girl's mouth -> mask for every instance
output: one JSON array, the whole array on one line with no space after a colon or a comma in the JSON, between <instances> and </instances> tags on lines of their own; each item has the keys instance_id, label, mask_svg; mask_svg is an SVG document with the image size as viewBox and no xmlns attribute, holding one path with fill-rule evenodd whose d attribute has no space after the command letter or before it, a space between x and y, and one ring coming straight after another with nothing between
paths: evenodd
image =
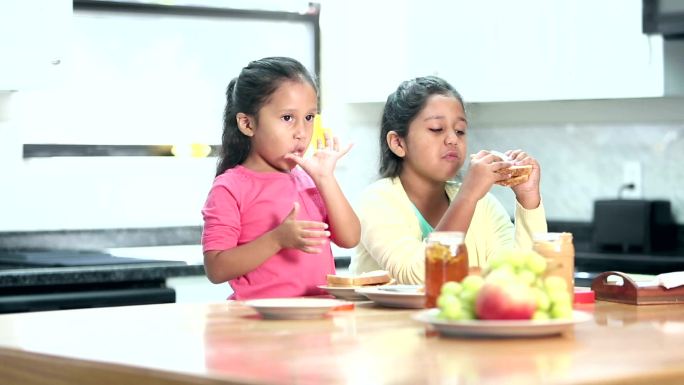
<instances>
[{"instance_id":1,"label":"girl's mouth","mask_svg":"<svg viewBox=\"0 0 684 385\"><path fill-rule=\"evenodd\" d=\"M457 160L460 158L457 152L453 151L449 151L442 156L443 159L451 161L456 160Z\"/></svg>"}]
</instances>

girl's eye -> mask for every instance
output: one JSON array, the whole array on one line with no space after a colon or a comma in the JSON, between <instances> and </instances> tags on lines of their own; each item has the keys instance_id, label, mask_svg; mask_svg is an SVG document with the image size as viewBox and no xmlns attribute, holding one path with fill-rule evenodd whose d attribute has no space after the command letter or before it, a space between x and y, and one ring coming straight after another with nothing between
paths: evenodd
<instances>
[{"instance_id":1,"label":"girl's eye","mask_svg":"<svg viewBox=\"0 0 684 385\"><path fill-rule=\"evenodd\" d=\"M466 131L464 130L456 130L456 135L460 136L464 136L466 135Z\"/></svg>"},{"instance_id":2,"label":"girl's eye","mask_svg":"<svg viewBox=\"0 0 684 385\"><path fill-rule=\"evenodd\" d=\"M293 118L292 115L285 115L282 117L283 121L288 122L292 121Z\"/></svg>"},{"instance_id":3,"label":"girl's eye","mask_svg":"<svg viewBox=\"0 0 684 385\"><path fill-rule=\"evenodd\" d=\"M307 115L305 119L307 120L305 121L313 121L315 116L316 115L310 114L308 115Z\"/></svg>"},{"instance_id":4,"label":"girl's eye","mask_svg":"<svg viewBox=\"0 0 684 385\"><path fill-rule=\"evenodd\" d=\"M436 127L438 128L430 128L428 129L432 132L441 132L443 129L440 127Z\"/></svg>"}]
</instances>

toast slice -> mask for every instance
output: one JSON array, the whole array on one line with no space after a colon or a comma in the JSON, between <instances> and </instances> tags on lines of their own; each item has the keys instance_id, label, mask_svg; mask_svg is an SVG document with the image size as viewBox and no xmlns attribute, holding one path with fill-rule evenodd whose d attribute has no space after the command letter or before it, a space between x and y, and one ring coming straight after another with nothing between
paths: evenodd
<instances>
[{"instance_id":1,"label":"toast slice","mask_svg":"<svg viewBox=\"0 0 684 385\"><path fill-rule=\"evenodd\" d=\"M392 279L387 271L381 270L376 270L356 275L338 275L328 274L327 279L328 285L332 287L368 286L371 285L381 285L390 283Z\"/></svg>"}]
</instances>

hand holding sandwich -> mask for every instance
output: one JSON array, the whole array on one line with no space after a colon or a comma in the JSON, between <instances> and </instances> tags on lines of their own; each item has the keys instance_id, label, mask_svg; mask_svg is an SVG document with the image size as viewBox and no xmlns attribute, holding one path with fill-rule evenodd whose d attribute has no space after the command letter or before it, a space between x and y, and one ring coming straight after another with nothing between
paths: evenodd
<instances>
[{"instance_id":1,"label":"hand holding sandwich","mask_svg":"<svg viewBox=\"0 0 684 385\"><path fill-rule=\"evenodd\" d=\"M506 157L514 164L510 169L502 169L498 172L509 175L509 179L503 181L498 184L505 186L510 186L515 193L517 201L526 209L534 209L538 207L541 201L540 192L540 166L536 159L530 156L522 150L519 149L515 150L510 150L505 152Z\"/></svg>"}]
</instances>

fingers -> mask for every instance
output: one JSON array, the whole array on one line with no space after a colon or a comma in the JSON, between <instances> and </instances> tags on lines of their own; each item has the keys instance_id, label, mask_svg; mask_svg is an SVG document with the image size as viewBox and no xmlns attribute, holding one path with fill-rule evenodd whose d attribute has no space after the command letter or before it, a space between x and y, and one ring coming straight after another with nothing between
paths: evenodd
<instances>
[{"instance_id":1,"label":"fingers","mask_svg":"<svg viewBox=\"0 0 684 385\"><path fill-rule=\"evenodd\" d=\"M323 144L322 145L319 141L319 148L323 148L334 149L335 143L337 141L337 137L333 138L332 135L331 131L329 129L325 129L324 132L324 137L325 143Z\"/></svg>"},{"instance_id":2,"label":"fingers","mask_svg":"<svg viewBox=\"0 0 684 385\"><path fill-rule=\"evenodd\" d=\"M345 155L350 151L353 146L353 143L349 143L343 150L339 151L340 157L344 156ZM339 149L339 144L338 147ZM336 151L338 150L337 148Z\"/></svg>"},{"instance_id":3,"label":"fingers","mask_svg":"<svg viewBox=\"0 0 684 385\"><path fill-rule=\"evenodd\" d=\"M294 161L297 164L301 166L304 161L304 159L300 156L293 154L289 153L284 156L285 159L289 159Z\"/></svg>"},{"instance_id":4,"label":"fingers","mask_svg":"<svg viewBox=\"0 0 684 385\"><path fill-rule=\"evenodd\" d=\"M300 239L298 248L303 251L310 254L317 254L321 252L324 245L329 242L330 232L328 231L315 231L305 230L300 233L301 239Z\"/></svg>"},{"instance_id":5,"label":"fingers","mask_svg":"<svg viewBox=\"0 0 684 385\"><path fill-rule=\"evenodd\" d=\"M298 221L300 228L312 230L325 230L328 228L328 224L324 222L310 221Z\"/></svg>"},{"instance_id":6,"label":"fingers","mask_svg":"<svg viewBox=\"0 0 684 385\"><path fill-rule=\"evenodd\" d=\"M288 219L292 220L296 219L297 215L299 211L300 206L298 202L294 202L293 207L293 208L287 216L286 219L287 221Z\"/></svg>"},{"instance_id":7,"label":"fingers","mask_svg":"<svg viewBox=\"0 0 684 385\"><path fill-rule=\"evenodd\" d=\"M506 155L510 157L509 158L513 160L515 165L521 165L530 164L534 162L533 158L530 157L527 153L520 149L515 149L517 150L512 150L506 151Z\"/></svg>"},{"instance_id":8,"label":"fingers","mask_svg":"<svg viewBox=\"0 0 684 385\"><path fill-rule=\"evenodd\" d=\"M325 230L302 230L300 235L304 238L329 238L330 236L330 232Z\"/></svg>"},{"instance_id":9,"label":"fingers","mask_svg":"<svg viewBox=\"0 0 684 385\"><path fill-rule=\"evenodd\" d=\"M504 161L497 161L490 164L491 165L491 169L495 172L501 172L501 170L504 170L510 168L513 164L512 162Z\"/></svg>"},{"instance_id":10,"label":"fingers","mask_svg":"<svg viewBox=\"0 0 684 385\"><path fill-rule=\"evenodd\" d=\"M471 160L478 160L490 154L488 152L484 150L481 150L475 154L470 154Z\"/></svg>"}]
</instances>

